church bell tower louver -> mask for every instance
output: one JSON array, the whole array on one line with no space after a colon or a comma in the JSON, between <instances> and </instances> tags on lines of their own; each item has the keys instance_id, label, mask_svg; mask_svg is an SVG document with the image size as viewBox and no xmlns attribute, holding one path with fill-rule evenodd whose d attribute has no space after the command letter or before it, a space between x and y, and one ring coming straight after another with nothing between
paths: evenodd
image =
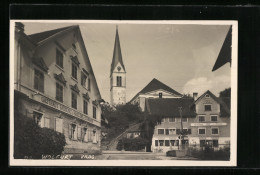
<instances>
[{"instance_id":1,"label":"church bell tower louver","mask_svg":"<svg viewBox=\"0 0 260 175\"><path fill-rule=\"evenodd\" d=\"M110 76L110 104L112 105L125 104L126 102L126 72L122 57L121 49L120 44L119 36L118 31L118 27L116 27L116 31L114 49L113 56L111 65Z\"/></svg>"}]
</instances>

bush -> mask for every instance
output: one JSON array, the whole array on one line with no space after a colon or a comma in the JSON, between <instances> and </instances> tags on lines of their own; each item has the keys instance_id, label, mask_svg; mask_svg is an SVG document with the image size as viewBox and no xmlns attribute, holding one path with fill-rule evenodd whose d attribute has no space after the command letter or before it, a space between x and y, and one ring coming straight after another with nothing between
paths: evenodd
<instances>
[{"instance_id":1,"label":"bush","mask_svg":"<svg viewBox=\"0 0 260 175\"><path fill-rule=\"evenodd\" d=\"M65 143L66 145L65 137L64 135L51 129L47 128L40 128L32 119L22 115L15 115L14 118L14 158L17 159L31 158L34 159L41 159L43 154L44 155L60 155L64 149Z\"/></svg>"},{"instance_id":2,"label":"bush","mask_svg":"<svg viewBox=\"0 0 260 175\"><path fill-rule=\"evenodd\" d=\"M214 150L212 147L205 147L205 149L195 149L191 148L190 150L191 156L202 160L229 160L230 158L230 148L220 148L219 150L215 151Z\"/></svg>"},{"instance_id":3,"label":"bush","mask_svg":"<svg viewBox=\"0 0 260 175\"><path fill-rule=\"evenodd\" d=\"M136 137L138 138L124 138L120 140L119 141L117 147L118 150L122 150L124 147L124 150L129 151L136 151L144 149L148 142L149 141L145 139L140 137Z\"/></svg>"}]
</instances>

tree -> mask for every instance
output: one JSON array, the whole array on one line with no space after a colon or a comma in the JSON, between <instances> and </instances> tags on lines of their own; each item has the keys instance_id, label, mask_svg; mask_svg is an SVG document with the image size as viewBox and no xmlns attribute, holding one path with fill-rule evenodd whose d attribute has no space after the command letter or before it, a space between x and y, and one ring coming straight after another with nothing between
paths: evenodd
<instances>
[{"instance_id":1,"label":"tree","mask_svg":"<svg viewBox=\"0 0 260 175\"><path fill-rule=\"evenodd\" d=\"M226 89L220 92L219 95L220 93L219 97L231 97L231 88L226 88Z\"/></svg>"}]
</instances>

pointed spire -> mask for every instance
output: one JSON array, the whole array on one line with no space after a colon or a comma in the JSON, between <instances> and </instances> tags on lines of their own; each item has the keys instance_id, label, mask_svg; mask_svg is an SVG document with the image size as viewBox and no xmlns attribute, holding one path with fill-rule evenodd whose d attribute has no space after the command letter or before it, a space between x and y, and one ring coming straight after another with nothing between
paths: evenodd
<instances>
[{"instance_id":1,"label":"pointed spire","mask_svg":"<svg viewBox=\"0 0 260 175\"><path fill-rule=\"evenodd\" d=\"M111 67L111 71L110 76L118 63L119 62L122 66L125 72L125 68L123 63L121 50L119 36L118 31L118 27L116 24L116 33L115 40L114 49L112 61Z\"/></svg>"}]
</instances>

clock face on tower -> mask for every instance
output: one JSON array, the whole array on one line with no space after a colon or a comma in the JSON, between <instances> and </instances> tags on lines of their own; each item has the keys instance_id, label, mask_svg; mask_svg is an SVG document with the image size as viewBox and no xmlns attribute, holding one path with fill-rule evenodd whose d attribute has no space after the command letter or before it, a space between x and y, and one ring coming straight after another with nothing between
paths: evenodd
<instances>
[{"instance_id":1,"label":"clock face on tower","mask_svg":"<svg viewBox=\"0 0 260 175\"><path fill-rule=\"evenodd\" d=\"M120 65L119 67L118 65L117 70L120 71L121 69Z\"/></svg>"}]
</instances>

